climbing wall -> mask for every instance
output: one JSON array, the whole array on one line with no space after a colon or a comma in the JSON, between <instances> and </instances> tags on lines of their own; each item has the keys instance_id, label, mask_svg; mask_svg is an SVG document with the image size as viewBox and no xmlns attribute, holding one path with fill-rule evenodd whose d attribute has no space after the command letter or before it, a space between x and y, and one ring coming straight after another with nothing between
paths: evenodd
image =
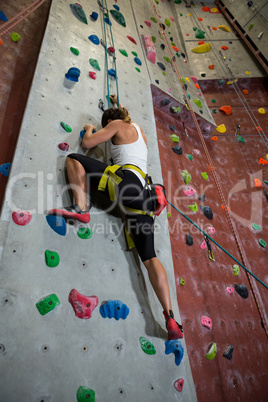
<instances>
[{"instance_id":1,"label":"climbing wall","mask_svg":"<svg viewBox=\"0 0 268 402\"><path fill-rule=\"evenodd\" d=\"M109 153L105 145L87 152L80 147L80 131L85 123L92 123L99 129L102 113L98 106L100 98L107 104L106 66L104 49L87 38L93 34L104 40L101 8L94 2L81 1L89 23L84 25L75 15L66 1L58 0L53 2L30 93L10 174L1 217L1 310L0 351L1 365L5 368L0 381L0 402L35 401L63 401L86 400L82 396L76 397L79 387L86 387L85 393L93 400L107 401L124 399L130 401L197 400L184 339L172 347L176 354L180 344L184 349L184 356L180 365L175 364L175 355L164 347L167 336L161 307L152 290L147 275L136 254L127 252L120 218L93 206L89 225L68 222L65 235L62 226L56 222L53 231L46 221L46 213L50 208L70 204L64 166L66 153L57 146L64 143L69 145L69 152L80 152L104 161L109 161ZM148 138L149 154L149 172L156 182L162 180L149 76L145 65L130 2L124 1L119 7L126 20L126 29L111 18L115 47L137 52L143 64L138 72L134 60L117 52L117 69L121 101L129 110L132 118L142 126ZM157 254L167 270L175 316L180 321L177 303L169 235L160 231L167 223L167 216L163 214L156 222L159 226L155 239ZM68 298L72 288L85 295L98 297L98 304L87 321L76 317ZM81 76L73 88L64 87L65 75L71 68L78 68ZM104 318L99 307L109 300L120 300L124 305L112 302L111 311L119 320ZM184 378L183 392L179 395L173 383L180 378ZM115 79L109 78L110 93L116 93ZM146 338L144 351L157 353L146 354L141 347L140 337ZM18 225L27 215L26 210L31 218L26 225ZM90 64L89 59L97 59L100 70ZM96 22L89 17L95 10L99 15ZM113 57L108 57L108 68L114 68ZM137 39L137 46L128 39L127 34ZM72 128L71 133L64 130L62 122ZM78 48L79 56L71 52L70 47ZM113 45L107 31L107 46ZM89 76L89 71L96 73L96 80ZM48 297L44 310L41 302ZM41 314L58 305L48 314ZM109 9L113 8L113 2L108 2ZM54 268L50 263L55 261Z\"/></svg>"}]
</instances>

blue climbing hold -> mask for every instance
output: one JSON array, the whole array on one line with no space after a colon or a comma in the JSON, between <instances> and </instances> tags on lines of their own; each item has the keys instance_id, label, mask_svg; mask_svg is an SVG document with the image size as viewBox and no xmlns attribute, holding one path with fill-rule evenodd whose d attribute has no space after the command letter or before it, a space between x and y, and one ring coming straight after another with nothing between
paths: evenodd
<instances>
[{"instance_id":1,"label":"blue climbing hold","mask_svg":"<svg viewBox=\"0 0 268 402\"><path fill-rule=\"evenodd\" d=\"M113 69L109 69L108 72L109 75L115 78L116 78L116 71Z\"/></svg>"},{"instance_id":2,"label":"blue climbing hold","mask_svg":"<svg viewBox=\"0 0 268 402\"><path fill-rule=\"evenodd\" d=\"M101 314L103 318L115 318L117 321L121 318L125 320L129 313L129 308L119 300L109 300L109 301L102 305L101 304L100 310L100 314Z\"/></svg>"},{"instance_id":3,"label":"blue climbing hold","mask_svg":"<svg viewBox=\"0 0 268 402\"><path fill-rule=\"evenodd\" d=\"M98 13L96 12L92 12L92 14L90 16L91 19L95 21L98 19Z\"/></svg>"},{"instance_id":4,"label":"blue climbing hold","mask_svg":"<svg viewBox=\"0 0 268 402\"><path fill-rule=\"evenodd\" d=\"M0 11L0 20L2 20L6 22L8 21L8 19L5 14L1 9Z\"/></svg>"},{"instance_id":5,"label":"blue climbing hold","mask_svg":"<svg viewBox=\"0 0 268 402\"><path fill-rule=\"evenodd\" d=\"M74 67L73 67L68 70L68 71L65 75L66 78L72 81L78 82L79 76L80 78L80 73L81 73L79 69Z\"/></svg>"},{"instance_id":6,"label":"blue climbing hold","mask_svg":"<svg viewBox=\"0 0 268 402\"><path fill-rule=\"evenodd\" d=\"M136 65L137 63L140 67L142 64L141 60L137 57L135 57L134 60L136 63Z\"/></svg>"},{"instance_id":7,"label":"blue climbing hold","mask_svg":"<svg viewBox=\"0 0 268 402\"><path fill-rule=\"evenodd\" d=\"M48 224L51 228L53 230L58 234L62 236L65 236L66 234L66 223L64 218L59 216L53 215L47 215L46 218Z\"/></svg>"},{"instance_id":8,"label":"blue climbing hold","mask_svg":"<svg viewBox=\"0 0 268 402\"><path fill-rule=\"evenodd\" d=\"M120 11L120 7L117 5L113 5L114 8L118 11Z\"/></svg>"},{"instance_id":9,"label":"blue climbing hold","mask_svg":"<svg viewBox=\"0 0 268 402\"><path fill-rule=\"evenodd\" d=\"M186 91L188 88L188 86L185 82L184 87Z\"/></svg>"},{"instance_id":10,"label":"blue climbing hold","mask_svg":"<svg viewBox=\"0 0 268 402\"><path fill-rule=\"evenodd\" d=\"M111 26L112 26L112 24L109 18L105 17L104 19L105 23L106 23Z\"/></svg>"},{"instance_id":11,"label":"blue climbing hold","mask_svg":"<svg viewBox=\"0 0 268 402\"><path fill-rule=\"evenodd\" d=\"M180 340L168 340L166 341L165 342L165 354L169 354L174 353L175 357L175 363L178 367L179 366L182 360L184 354L184 350L183 347L179 341Z\"/></svg>"},{"instance_id":12,"label":"blue climbing hold","mask_svg":"<svg viewBox=\"0 0 268 402\"><path fill-rule=\"evenodd\" d=\"M0 166L0 173L5 176L8 176L10 171L11 163L6 163L1 165Z\"/></svg>"},{"instance_id":13,"label":"blue climbing hold","mask_svg":"<svg viewBox=\"0 0 268 402\"><path fill-rule=\"evenodd\" d=\"M95 35L91 35L87 38L90 40L95 44L98 45L100 44L100 42L99 38Z\"/></svg>"},{"instance_id":14,"label":"blue climbing hold","mask_svg":"<svg viewBox=\"0 0 268 402\"><path fill-rule=\"evenodd\" d=\"M85 130L81 130L80 133L80 138L83 139L86 131Z\"/></svg>"}]
</instances>

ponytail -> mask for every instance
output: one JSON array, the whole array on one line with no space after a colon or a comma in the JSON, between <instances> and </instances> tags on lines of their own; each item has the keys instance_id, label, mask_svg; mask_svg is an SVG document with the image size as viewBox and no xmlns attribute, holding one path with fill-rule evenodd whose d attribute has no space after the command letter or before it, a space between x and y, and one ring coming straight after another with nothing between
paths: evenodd
<instances>
[{"instance_id":1,"label":"ponytail","mask_svg":"<svg viewBox=\"0 0 268 402\"><path fill-rule=\"evenodd\" d=\"M131 123L131 119L129 113L127 109L123 107L119 108L111 108L107 109L103 114L102 119L101 125L102 123L102 127L104 127L108 124L108 120L115 120L119 119L126 123Z\"/></svg>"}]
</instances>

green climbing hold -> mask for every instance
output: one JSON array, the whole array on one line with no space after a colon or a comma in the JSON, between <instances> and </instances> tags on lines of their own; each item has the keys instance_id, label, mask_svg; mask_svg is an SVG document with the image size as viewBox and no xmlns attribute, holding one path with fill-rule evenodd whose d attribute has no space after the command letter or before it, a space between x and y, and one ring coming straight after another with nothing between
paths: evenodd
<instances>
[{"instance_id":1,"label":"green climbing hold","mask_svg":"<svg viewBox=\"0 0 268 402\"><path fill-rule=\"evenodd\" d=\"M203 107L202 102L198 99L194 99L194 103L199 107L202 108Z\"/></svg>"},{"instance_id":2,"label":"green climbing hold","mask_svg":"<svg viewBox=\"0 0 268 402\"><path fill-rule=\"evenodd\" d=\"M252 227L254 230L261 230L262 228L262 227L254 223L253 222Z\"/></svg>"},{"instance_id":3,"label":"green climbing hold","mask_svg":"<svg viewBox=\"0 0 268 402\"><path fill-rule=\"evenodd\" d=\"M166 56L163 58L169 63L170 63L170 59Z\"/></svg>"},{"instance_id":4,"label":"green climbing hold","mask_svg":"<svg viewBox=\"0 0 268 402\"><path fill-rule=\"evenodd\" d=\"M195 38L201 39L205 39L205 32L199 29L197 29L195 34Z\"/></svg>"},{"instance_id":5,"label":"green climbing hold","mask_svg":"<svg viewBox=\"0 0 268 402\"><path fill-rule=\"evenodd\" d=\"M211 99L212 104L213 103L216 103L216 100L215 99Z\"/></svg>"},{"instance_id":6,"label":"green climbing hold","mask_svg":"<svg viewBox=\"0 0 268 402\"><path fill-rule=\"evenodd\" d=\"M220 79L218 82L219 87L220 86L224 84L225 83L225 79Z\"/></svg>"},{"instance_id":7,"label":"green climbing hold","mask_svg":"<svg viewBox=\"0 0 268 402\"><path fill-rule=\"evenodd\" d=\"M182 0L175 0L174 3L175 4L181 4L182 2Z\"/></svg>"},{"instance_id":8,"label":"green climbing hold","mask_svg":"<svg viewBox=\"0 0 268 402\"><path fill-rule=\"evenodd\" d=\"M157 21L155 17L152 17L149 19L155 23L157 23Z\"/></svg>"},{"instance_id":9,"label":"green climbing hold","mask_svg":"<svg viewBox=\"0 0 268 402\"><path fill-rule=\"evenodd\" d=\"M263 239L259 239L259 244L264 248L265 248L267 244L266 243Z\"/></svg>"},{"instance_id":10,"label":"green climbing hold","mask_svg":"<svg viewBox=\"0 0 268 402\"><path fill-rule=\"evenodd\" d=\"M143 337L140 337L139 339L142 350L147 354L152 355L156 354L156 350L153 344L147 339Z\"/></svg>"},{"instance_id":11,"label":"green climbing hold","mask_svg":"<svg viewBox=\"0 0 268 402\"><path fill-rule=\"evenodd\" d=\"M137 67L134 68L139 72L141 72L141 70Z\"/></svg>"},{"instance_id":12,"label":"green climbing hold","mask_svg":"<svg viewBox=\"0 0 268 402\"><path fill-rule=\"evenodd\" d=\"M62 127L63 127L65 131L70 132L72 132L72 128L67 124L62 121L61 123L60 123Z\"/></svg>"},{"instance_id":13,"label":"green climbing hold","mask_svg":"<svg viewBox=\"0 0 268 402\"><path fill-rule=\"evenodd\" d=\"M127 51L123 49L119 49L119 52L126 57L128 57L128 55Z\"/></svg>"},{"instance_id":14,"label":"green climbing hold","mask_svg":"<svg viewBox=\"0 0 268 402\"><path fill-rule=\"evenodd\" d=\"M88 24L87 20L86 15L83 9L80 5L76 4L70 4L70 6L74 13L86 24Z\"/></svg>"},{"instance_id":15,"label":"green climbing hold","mask_svg":"<svg viewBox=\"0 0 268 402\"><path fill-rule=\"evenodd\" d=\"M134 51L130 52L136 57L139 55Z\"/></svg>"},{"instance_id":16,"label":"green climbing hold","mask_svg":"<svg viewBox=\"0 0 268 402\"><path fill-rule=\"evenodd\" d=\"M192 212L197 212L198 210L198 206L196 202L193 204L188 206L190 210L194 211Z\"/></svg>"},{"instance_id":17,"label":"green climbing hold","mask_svg":"<svg viewBox=\"0 0 268 402\"><path fill-rule=\"evenodd\" d=\"M193 160L193 156L190 154L189 153L188 158L189 160Z\"/></svg>"},{"instance_id":18,"label":"green climbing hold","mask_svg":"<svg viewBox=\"0 0 268 402\"><path fill-rule=\"evenodd\" d=\"M242 143L245 143L245 139L241 136L236 136L236 140Z\"/></svg>"},{"instance_id":19,"label":"green climbing hold","mask_svg":"<svg viewBox=\"0 0 268 402\"><path fill-rule=\"evenodd\" d=\"M171 213L169 211L167 214L167 218L170 218L171 217Z\"/></svg>"},{"instance_id":20,"label":"green climbing hold","mask_svg":"<svg viewBox=\"0 0 268 402\"><path fill-rule=\"evenodd\" d=\"M151 38L154 44L155 42L156 44L156 37L155 36L151 36Z\"/></svg>"},{"instance_id":21,"label":"green climbing hold","mask_svg":"<svg viewBox=\"0 0 268 402\"><path fill-rule=\"evenodd\" d=\"M266 180L263 181L265 182L263 183L268 184L268 181Z\"/></svg>"},{"instance_id":22,"label":"green climbing hold","mask_svg":"<svg viewBox=\"0 0 268 402\"><path fill-rule=\"evenodd\" d=\"M233 272L235 276L238 276L239 274L239 266L236 264L234 264L233 267Z\"/></svg>"},{"instance_id":23,"label":"green climbing hold","mask_svg":"<svg viewBox=\"0 0 268 402\"><path fill-rule=\"evenodd\" d=\"M185 280L184 279L180 277L179 281L180 285L184 286L185 284Z\"/></svg>"},{"instance_id":24,"label":"green climbing hold","mask_svg":"<svg viewBox=\"0 0 268 402\"><path fill-rule=\"evenodd\" d=\"M253 22L252 24L249 24L248 29L251 30L254 26Z\"/></svg>"},{"instance_id":25,"label":"green climbing hold","mask_svg":"<svg viewBox=\"0 0 268 402\"><path fill-rule=\"evenodd\" d=\"M154 0L157 5L159 4L159 1L158 0Z\"/></svg>"},{"instance_id":26,"label":"green climbing hold","mask_svg":"<svg viewBox=\"0 0 268 402\"><path fill-rule=\"evenodd\" d=\"M209 360L215 359L214 358L216 355L217 351L217 347L216 343L213 343L206 355L206 358Z\"/></svg>"},{"instance_id":27,"label":"green climbing hold","mask_svg":"<svg viewBox=\"0 0 268 402\"><path fill-rule=\"evenodd\" d=\"M202 174L201 172L202 177L206 180L208 180L208 176L207 172L203 172Z\"/></svg>"},{"instance_id":28,"label":"green climbing hold","mask_svg":"<svg viewBox=\"0 0 268 402\"><path fill-rule=\"evenodd\" d=\"M124 27L126 27L126 24L125 19L121 12L120 12L116 10L110 10L111 15L112 15L117 22Z\"/></svg>"},{"instance_id":29,"label":"green climbing hold","mask_svg":"<svg viewBox=\"0 0 268 402\"><path fill-rule=\"evenodd\" d=\"M183 84L187 83L186 82L185 78L181 77L183 78L180 79Z\"/></svg>"},{"instance_id":30,"label":"green climbing hold","mask_svg":"<svg viewBox=\"0 0 268 402\"><path fill-rule=\"evenodd\" d=\"M44 298L40 301L36 303L36 306L38 310L41 315L44 315L48 313L60 305L60 302L56 294L52 294Z\"/></svg>"},{"instance_id":31,"label":"green climbing hold","mask_svg":"<svg viewBox=\"0 0 268 402\"><path fill-rule=\"evenodd\" d=\"M171 42L172 47L173 46L176 46L175 42Z\"/></svg>"},{"instance_id":32,"label":"green climbing hold","mask_svg":"<svg viewBox=\"0 0 268 402\"><path fill-rule=\"evenodd\" d=\"M171 106L171 109L176 113L178 113L182 110L180 109L182 108L178 107Z\"/></svg>"},{"instance_id":33,"label":"green climbing hold","mask_svg":"<svg viewBox=\"0 0 268 402\"><path fill-rule=\"evenodd\" d=\"M181 58L180 57L180 55L177 51L176 53L177 57Z\"/></svg>"},{"instance_id":34,"label":"green climbing hold","mask_svg":"<svg viewBox=\"0 0 268 402\"><path fill-rule=\"evenodd\" d=\"M229 59L230 62L233 60Z\"/></svg>"},{"instance_id":35,"label":"green climbing hold","mask_svg":"<svg viewBox=\"0 0 268 402\"><path fill-rule=\"evenodd\" d=\"M77 48L71 47L70 46L70 50L73 51L71 52L78 56L79 54L79 50Z\"/></svg>"},{"instance_id":36,"label":"green climbing hold","mask_svg":"<svg viewBox=\"0 0 268 402\"><path fill-rule=\"evenodd\" d=\"M195 32L198 28L197 27L193 27L193 29Z\"/></svg>"},{"instance_id":37,"label":"green climbing hold","mask_svg":"<svg viewBox=\"0 0 268 402\"><path fill-rule=\"evenodd\" d=\"M60 259L58 253L53 251L47 250L45 252L45 257L46 265L53 268L57 266L58 266Z\"/></svg>"},{"instance_id":38,"label":"green climbing hold","mask_svg":"<svg viewBox=\"0 0 268 402\"><path fill-rule=\"evenodd\" d=\"M178 136L175 134L173 134L170 136L173 142L178 143L180 142L178 141L180 141Z\"/></svg>"},{"instance_id":39,"label":"green climbing hold","mask_svg":"<svg viewBox=\"0 0 268 402\"><path fill-rule=\"evenodd\" d=\"M191 179L191 175L190 174L187 170L183 170L181 174L181 175L184 180L185 184L188 184L189 183Z\"/></svg>"},{"instance_id":40,"label":"green climbing hold","mask_svg":"<svg viewBox=\"0 0 268 402\"><path fill-rule=\"evenodd\" d=\"M166 74L163 70L162 74L165 76L166 76Z\"/></svg>"},{"instance_id":41,"label":"green climbing hold","mask_svg":"<svg viewBox=\"0 0 268 402\"><path fill-rule=\"evenodd\" d=\"M95 391L91 389L84 386L80 386L77 391L76 397L78 402L88 402L90 399L90 402L95 402Z\"/></svg>"},{"instance_id":42,"label":"green climbing hold","mask_svg":"<svg viewBox=\"0 0 268 402\"><path fill-rule=\"evenodd\" d=\"M170 27L170 21L167 17L165 20L165 24L169 27Z\"/></svg>"},{"instance_id":43,"label":"green climbing hold","mask_svg":"<svg viewBox=\"0 0 268 402\"><path fill-rule=\"evenodd\" d=\"M11 39L15 42L19 41L21 38L21 37L17 32L16 34L15 32L11 34Z\"/></svg>"},{"instance_id":44,"label":"green climbing hold","mask_svg":"<svg viewBox=\"0 0 268 402\"><path fill-rule=\"evenodd\" d=\"M181 14L180 12L180 16L183 16L182 12Z\"/></svg>"},{"instance_id":45,"label":"green climbing hold","mask_svg":"<svg viewBox=\"0 0 268 402\"><path fill-rule=\"evenodd\" d=\"M82 239L90 239L92 236L92 232L93 234L92 230L86 227L84 228L80 228L77 233L78 236Z\"/></svg>"},{"instance_id":46,"label":"green climbing hold","mask_svg":"<svg viewBox=\"0 0 268 402\"><path fill-rule=\"evenodd\" d=\"M101 71L98 61L95 59L91 58L90 57L89 62L91 65L93 67L100 71Z\"/></svg>"},{"instance_id":47,"label":"green climbing hold","mask_svg":"<svg viewBox=\"0 0 268 402\"><path fill-rule=\"evenodd\" d=\"M216 114L217 112L217 110L216 109L212 109L212 112Z\"/></svg>"},{"instance_id":48,"label":"green climbing hold","mask_svg":"<svg viewBox=\"0 0 268 402\"><path fill-rule=\"evenodd\" d=\"M188 95L189 101L191 98L190 94L189 93Z\"/></svg>"}]
</instances>

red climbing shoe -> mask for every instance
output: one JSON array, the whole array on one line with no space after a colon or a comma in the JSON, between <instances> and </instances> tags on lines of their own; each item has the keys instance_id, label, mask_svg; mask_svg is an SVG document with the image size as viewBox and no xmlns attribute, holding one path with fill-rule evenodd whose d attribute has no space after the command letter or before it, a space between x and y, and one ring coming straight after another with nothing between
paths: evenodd
<instances>
[{"instance_id":1,"label":"red climbing shoe","mask_svg":"<svg viewBox=\"0 0 268 402\"><path fill-rule=\"evenodd\" d=\"M165 311L163 311L166 321L166 326L168 333L168 338L169 340L182 339L183 337L183 330L182 325L179 324L175 321L174 316L172 310L169 310L169 317Z\"/></svg>"},{"instance_id":2,"label":"red climbing shoe","mask_svg":"<svg viewBox=\"0 0 268 402\"><path fill-rule=\"evenodd\" d=\"M53 215L62 216L63 218L70 219L74 219L84 223L88 223L90 220L90 216L89 209L85 210L87 211L82 211L80 207L76 204L73 204L75 205L69 207L65 207L62 209L53 209L48 212L48 215Z\"/></svg>"}]
</instances>

